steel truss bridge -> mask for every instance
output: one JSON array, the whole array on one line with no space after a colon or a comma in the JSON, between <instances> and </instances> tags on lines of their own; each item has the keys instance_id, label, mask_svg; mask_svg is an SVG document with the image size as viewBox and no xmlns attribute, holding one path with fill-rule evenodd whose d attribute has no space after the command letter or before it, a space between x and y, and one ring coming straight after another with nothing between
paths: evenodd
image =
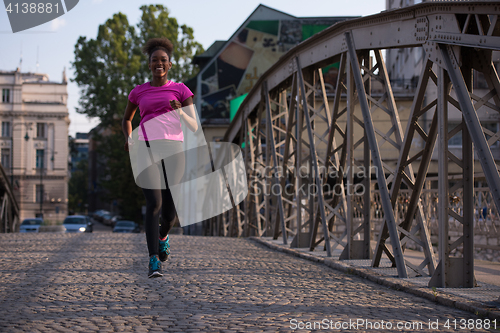
<instances>
[{"instance_id":1,"label":"steel truss bridge","mask_svg":"<svg viewBox=\"0 0 500 333\"><path fill-rule=\"evenodd\" d=\"M0 227L0 232L4 233L9 232L13 232L18 231L19 227L19 208L13 192L12 190L11 183L6 174L4 169L0 163Z\"/></svg>"},{"instance_id":2,"label":"steel truss bridge","mask_svg":"<svg viewBox=\"0 0 500 333\"><path fill-rule=\"evenodd\" d=\"M429 285L439 287L474 287L474 155L478 158L496 210L500 211L500 176L491 148L500 138L500 134L482 127L476 111L481 107L500 112L500 82L492 60L492 52L500 49L500 2L449 2L428 2L336 24L310 38L292 49L268 70L258 81L244 101L225 135L225 141L243 144L249 190L247 198L228 213L212 219L209 224L211 234L230 236L271 236L293 246L326 251L328 257L337 249L343 250L340 259L371 259L372 267L379 267L382 257L390 259L401 279L413 274L432 276ZM402 128L382 49L422 47L425 52L424 64L413 99L406 129ZM434 251L422 197L434 147L438 146L438 202L439 246L438 257ZM371 245L373 208L371 202L375 188L383 213L375 249ZM339 64L335 93L328 97L321 68L334 63ZM405 259L405 247L412 242L423 248L424 260L416 266ZM488 85L487 93L480 96L472 88L473 69L483 74ZM461 112L462 123L450 130L448 126L450 104ZM459 133L463 136L460 155L449 150L448 139ZM460 237L454 241L448 241L451 220L460 223ZM408 197L403 214L395 208L403 191ZM373 171L359 183L354 177L360 168ZM458 210L448 198L455 193L461 193L461 206ZM458 177L449 173L452 164L460 170ZM364 194L348 190L364 184ZM426 90L437 91L434 98L426 97ZM424 118L430 121L430 127L421 125ZM463 256L452 255L459 247ZM424 143L418 146L411 144L417 139ZM355 211L362 212L361 218L354 218ZM314 194L302 189L315 187ZM397 157L386 157L387 150ZM328 176L332 169L336 177Z\"/></svg>"}]
</instances>

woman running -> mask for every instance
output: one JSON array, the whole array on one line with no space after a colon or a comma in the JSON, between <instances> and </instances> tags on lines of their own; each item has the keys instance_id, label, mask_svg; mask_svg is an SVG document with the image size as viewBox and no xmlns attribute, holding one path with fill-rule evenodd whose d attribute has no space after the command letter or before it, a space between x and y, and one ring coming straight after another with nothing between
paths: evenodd
<instances>
[{"instance_id":1,"label":"woman running","mask_svg":"<svg viewBox=\"0 0 500 333\"><path fill-rule=\"evenodd\" d=\"M139 175L137 184L158 184L158 186L146 186L142 188L146 201L145 231L149 255L149 278L163 276L160 263L167 260L170 253L170 249L168 233L176 222L176 211L171 193L168 184L164 161L162 155L167 150L171 156L175 154L174 166L169 158L169 179L177 182L183 176L185 164L182 145L183 135L181 124L181 118L192 132L198 130L194 108L181 108L193 104L193 93L182 83L177 83L167 80L168 72L172 66L171 57L174 45L166 38L154 38L147 41L142 50L148 57L148 63L152 76L151 81L135 87L128 96L128 102L122 122L122 127L126 142L124 150L129 151L129 145L134 144L132 140L132 119L139 106L141 119L138 140L145 142L147 148L138 149L138 161L159 161ZM147 131L143 127L147 123L152 124ZM162 220L160 229L159 224L160 210Z\"/></svg>"}]
</instances>

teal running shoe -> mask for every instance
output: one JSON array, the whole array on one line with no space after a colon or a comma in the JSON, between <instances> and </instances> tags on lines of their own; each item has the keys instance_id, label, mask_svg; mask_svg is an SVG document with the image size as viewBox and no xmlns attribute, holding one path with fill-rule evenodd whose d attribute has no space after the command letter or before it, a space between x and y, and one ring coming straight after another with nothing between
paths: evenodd
<instances>
[{"instance_id":1,"label":"teal running shoe","mask_svg":"<svg viewBox=\"0 0 500 333\"><path fill-rule=\"evenodd\" d=\"M157 277L161 277L163 276L161 268L161 263L156 255L154 255L150 257L149 264L149 270L148 277L151 278Z\"/></svg>"},{"instance_id":2,"label":"teal running shoe","mask_svg":"<svg viewBox=\"0 0 500 333\"><path fill-rule=\"evenodd\" d=\"M169 237L167 234L167 238L163 241L160 240L159 243L159 260L163 262L167 260L170 253Z\"/></svg>"}]
</instances>

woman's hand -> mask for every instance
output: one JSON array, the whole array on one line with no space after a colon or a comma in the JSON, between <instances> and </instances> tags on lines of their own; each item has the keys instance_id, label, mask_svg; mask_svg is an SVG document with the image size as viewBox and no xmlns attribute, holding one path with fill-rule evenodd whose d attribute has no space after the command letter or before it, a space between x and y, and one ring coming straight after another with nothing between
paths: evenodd
<instances>
[{"instance_id":1,"label":"woman's hand","mask_svg":"<svg viewBox=\"0 0 500 333\"><path fill-rule=\"evenodd\" d=\"M181 109L182 105L179 101L175 100L170 100L169 102L171 107L175 110Z\"/></svg>"},{"instance_id":2,"label":"woman's hand","mask_svg":"<svg viewBox=\"0 0 500 333\"><path fill-rule=\"evenodd\" d=\"M192 97L188 97L182 104L182 108L178 110L181 111L179 114L182 118L187 126L192 132L196 132L198 129L198 125L196 115L196 113L194 109L193 101Z\"/></svg>"},{"instance_id":3,"label":"woman's hand","mask_svg":"<svg viewBox=\"0 0 500 333\"><path fill-rule=\"evenodd\" d=\"M128 152L129 150L129 145L134 143L131 137L132 129L132 120L136 111L138 107L138 105L131 103L133 102L128 101L124 116L122 122L122 128L125 139L126 140L124 150Z\"/></svg>"},{"instance_id":4,"label":"woman's hand","mask_svg":"<svg viewBox=\"0 0 500 333\"><path fill-rule=\"evenodd\" d=\"M128 152L129 152L130 148L130 146L134 145L135 142L134 141L131 137L128 137L127 141L125 143L124 150Z\"/></svg>"}]
</instances>

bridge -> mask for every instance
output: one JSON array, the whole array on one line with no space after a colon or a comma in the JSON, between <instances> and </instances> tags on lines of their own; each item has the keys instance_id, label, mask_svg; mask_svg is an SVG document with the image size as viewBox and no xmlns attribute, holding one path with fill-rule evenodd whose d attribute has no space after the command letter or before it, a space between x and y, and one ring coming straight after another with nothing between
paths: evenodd
<instances>
[{"instance_id":1,"label":"bridge","mask_svg":"<svg viewBox=\"0 0 500 333\"><path fill-rule=\"evenodd\" d=\"M481 125L477 110L500 111L500 83L491 57L500 47L500 2L431 2L336 24L295 47L262 76L242 104L224 139L242 146L246 165L249 194L242 204L206 223L210 237L172 236L172 256L164 267L166 277L148 280L145 236L94 232L90 234L0 234L0 331L93 331L246 332L309 331L322 329L441 330L486 330L499 327L499 267L474 261L474 232L496 235L499 229L500 180L494 149L500 135ZM385 63L383 49L424 47L425 58L405 130ZM335 90L326 87L321 69L337 62L339 69ZM489 87L483 95L472 89L472 70L482 73ZM437 150L438 176L428 176L435 146ZM460 112L462 121L450 129L448 122L451 110ZM459 154L447 143L460 132L462 141ZM4 172L1 179L4 200L12 198ZM10 230L16 228L15 210L11 210ZM429 126L421 126L423 118L429 120Z\"/></svg>"},{"instance_id":2,"label":"bridge","mask_svg":"<svg viewBox=\"0 0 500 333\"><path fill-rule=\"evenodd\" d=\"M19 208L12 189L11 184L11 180L7 176L4 169L0 163L0 219L1 223L0 228L0 233L14 232L19 230Z\"/></svg>"},{"instance_id":3,"label":"bridge","mask_svg":"<svg viewBox=\"0 0 500 333\"><path fill-rule=\"evenodd\" d=\"M0 234L0 332L258 332L289 332L334 331L340 328L363 331L377 328L385 332L407 331L454 331L466 322L471 331L487 331L497 325L500 316L492 317L487 308L475 310L476 302L424 288L432 296L432 291L436 294L434 301L401 291L388 279L381 285L346 271L333 270L320 262L309 261L270 249L247 238L202 237L171 235L171 256L164 266L164 277L155 279L147 278L147 248L144 234L114 234L109 231L77 234L53 233L25 234ZM441 299L446 305L439 304L435 299ZM481 316L461 309L472 310Z\"/></svg>"},{"instance_id":4,"label":"bridge","mask_svg":"<svg viewBox=\"0 0 500 333\"><path fill-rule=\"evenodd\" d=\"M481 208L487 204L492 218L483 217L484 230L499 231L500 181L497 162L491 148L496 146L500 134L483 127L478 116L479 108L496 115L500 110L500 82L491 55L500 48L500 2L443 1L426 3L335 24L293 48L261 76L241 105L226 134L224 140L242 145L246 165L249 194L245 201L228 213L211 220L209 226L211 235L238 236L271 236L287 246L322 251L331 258L337 250L341 260L370 260L370 267L379 267L384 260L390 260L400 279L412 276L430 276L430 287L474 287L474 226L480 223L474 182L480 180L488 186ZM405 130L402 123L382 50L396 48L400 49L420 47L426 52ZM335 91L328 94L321 69L335 63L339 68ZM437 188L433 190L428 173L436 146L438 151ZM484 95L473 89L473 70L483 74L488 86ZM420 262L409 261L404 251L409 246L419 248L424 254ZM458 152L450 148L449 139L458 134L463 138ZM449 115L452 110L461 114L460 123L450 128ZM375 229L377 237L375 246L371 244ZM432 191L434 202L425 201ZM430 231L431 224L435 224L434 235ZM436 256L435 243L440 244ZM425 119L430 125L422 126ZM434 216L429 209L433 204Z\"/></svg>"}]
</instances>

